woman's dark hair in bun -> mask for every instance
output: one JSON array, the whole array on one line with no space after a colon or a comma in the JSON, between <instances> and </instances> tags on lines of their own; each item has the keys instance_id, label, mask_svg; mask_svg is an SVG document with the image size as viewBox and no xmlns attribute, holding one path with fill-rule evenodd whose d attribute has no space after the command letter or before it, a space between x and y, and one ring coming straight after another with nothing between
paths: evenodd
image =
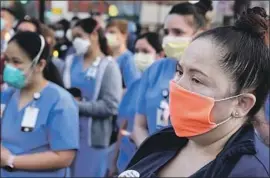
<instances>
[{"instance_id":1,"label":"woman's dark hair in bun","mask_svg":"<svg viewBox=\"0 0 270 178\"><path fill-rule=\"evenodd\" d=\"M208 21L206 17L206 13L209 11L213 10L212 1L213 0L200 0L198 3L194 4L187 2L180 3L173 6L169 13L170 16L170 14L187 15L192 15L194 18L193 23L196 28L204 28L207 24Z\"/></svg>"},{"instance_id":2,"label":"woman's dark hair in bun","mask_svg":"<svg viewBox=\"0 0 270 178\"><path fill-rule=\"evenodd\" d=\"M262 38L265 42L265 44L269 45L269 36L268 32L269 28L269 18L266 12L263 8L259 7L255 7L251 9L250 8L246 10L248 11L243 12L243 14L236 22L234 26L235 26L235 29L241 30L252 35L258 36Z\"/></svg>"},{"instance_id":3,"label":"woman's dark hair in bun","mask_svg":"<svg viewBox=\"0 0 270 178\"><path fill-rule=\"evenodd\" d=\"M260 7L255 7L244 12L235 23L234 26L221 27L210 30L201 34L193 40L201 38L209 39L213 41L217 49L221 54L220 64L227 74L231 76L234 84L235 84L235 95L239 94L243 91L253 93L256 97L256 102L254 106L249 112L249 116L252 117L262 108L270 91L270 82L269 78L270 68L269 41L269 20L264 9Z\"/></svg>"},{"instance_id":4,"label":"woman's dark hair in bun","mask_svg":"<svg viewBox=\"0 0 270 178\"><path fill-rule=\"evenodd\" d=\"M199 13L205 16L208 11L212 11L213 10L212 1L213 0L200 0L199 2L194 5L197 7Z\"/></svg>"}]
</instances>

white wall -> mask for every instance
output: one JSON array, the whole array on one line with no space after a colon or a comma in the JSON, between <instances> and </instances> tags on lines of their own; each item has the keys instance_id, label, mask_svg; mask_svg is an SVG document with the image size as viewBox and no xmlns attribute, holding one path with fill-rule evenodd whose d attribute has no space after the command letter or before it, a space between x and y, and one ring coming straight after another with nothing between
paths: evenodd
<instances>
[{"instance_id":1,"label":"white wall","mask_svg":"<svg viewBox=\"0 0 270 178\"><path fill-rule=\"evenodd\" d=\"M148 25L155 24L160 23L158 24L163 24L166 17L170 10L172 6L164 5L158 5L154 3L150 3L144 2L142 4L140 15L140 23L143 25Z\"/></svg>"}]
</instances>

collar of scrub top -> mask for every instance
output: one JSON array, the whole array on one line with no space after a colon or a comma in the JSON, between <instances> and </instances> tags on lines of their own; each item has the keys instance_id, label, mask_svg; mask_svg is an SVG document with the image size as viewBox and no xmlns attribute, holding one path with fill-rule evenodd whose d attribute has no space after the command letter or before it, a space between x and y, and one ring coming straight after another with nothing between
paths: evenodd
<instances>
[{"instance_id":1,"label":"collar of scrub top","mask_svg":"<svg viewBox=\"0 0 270 178\"><path fill-rule=\"evenodd\" d=\"M86 77L87 79L96 78L97 73L97 69L101 61L101 57L97 57L95 61L93 63L88 69L86 73Z\"/></svg>"},{"instance_id":2,"label":"collar of scrub top","mask_svg":"<svg viewBox=\"0 0 270 178\"><path fill-rule=\"evenodd\" d=\"M40 92L36 92L35 94L34 92L33 99L33 104L32 102L31 107L35 107L36 105L36 101L40 99L41 95L41 93Z\"/></svg>"}]
</instances>

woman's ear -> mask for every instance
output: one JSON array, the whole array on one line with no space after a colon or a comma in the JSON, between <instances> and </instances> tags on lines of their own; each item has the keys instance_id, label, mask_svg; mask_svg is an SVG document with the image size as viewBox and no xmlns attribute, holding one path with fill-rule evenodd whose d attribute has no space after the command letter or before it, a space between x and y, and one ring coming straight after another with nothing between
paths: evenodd
<instances>
[{"instance_id":1,"label":"woman's ear","mask_svg":"<svg viewBox=\"0 0 270 178\"><path fill-rule=\"evenodd\" d=\"M166 52L162 51L161 52L157 54L157 59L160 59L165 57L165 53Z\"/></svg>"},{"instance_id":2,"label":"woman's ear","mask_svg":"<svg viewBox=\"0 0 270 178\"><path fill-rule=\"evenodd\" d=\"M51 37L46 37L46 40L49 45L51 45L52 41Z\"/></svg>"},{"instance_id":3,"label":"woman's ear","mask_svg":"<svg viewBox=\"0 0 270 178\"><path fill-rule=\"evenodd\" d=\"M45 59L41 59L37 65L36 68L36 72L42 73L46 66L47 65L47 61Z\"/></svg>"},{"instance_id":4,"label":"woman's ear","mask_svg":"<svg viewBox=\"0 0 270 178\"><path fill-rule=\"evenodd\" d=\"M239 95L237 107L236 108L235 113L239 113L238 114L239 117L243 117L247 116L249 112L254 106L256 102L256 97L252 94L244 94L240 96Z\"/></svg>"}]
</instances>

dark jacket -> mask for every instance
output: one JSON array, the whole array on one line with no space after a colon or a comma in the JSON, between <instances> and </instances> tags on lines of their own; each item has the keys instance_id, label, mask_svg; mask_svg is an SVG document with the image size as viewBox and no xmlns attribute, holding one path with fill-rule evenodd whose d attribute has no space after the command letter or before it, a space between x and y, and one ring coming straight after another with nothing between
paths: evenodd
<instances>
[{"instance_id":1,"label":"dark jacket","mask_svg":"<svg viewBox=\"0 0 270 178\"><path fill-rule=\"evenodd\" d=\"M244 125L238 132L234 134L226 144L221 153L206 167L200 177L208 178L237 177L269 177L269 148L261 142L261 141L256 135L252 125ZM158 170L171 159L176 156L179 151L183 148L188 141L186 138L180 138L176 136L172 127L169 127L155 134L146 140L138 150L129 164L127 170L134 170L140 173L140 177L155 177Z\"/></svg>"}]
</instances>

